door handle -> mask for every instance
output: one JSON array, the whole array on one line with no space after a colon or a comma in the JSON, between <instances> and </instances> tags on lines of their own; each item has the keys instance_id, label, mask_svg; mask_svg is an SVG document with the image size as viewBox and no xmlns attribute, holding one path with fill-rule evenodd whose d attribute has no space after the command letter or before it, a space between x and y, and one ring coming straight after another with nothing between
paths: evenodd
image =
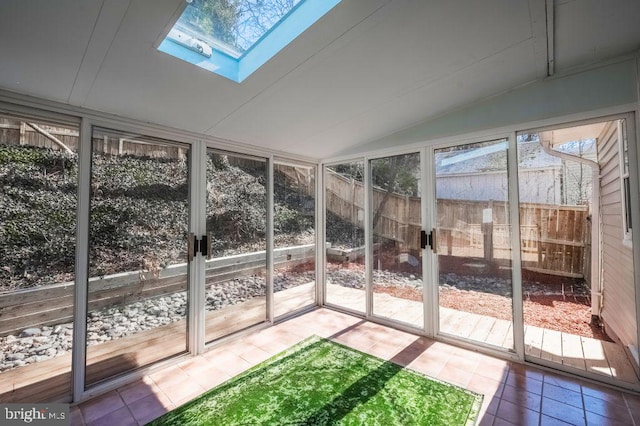
<instances>
[{"instance_id":1,"label":"door handle","mask_svg":"<svg viewBox=\"0 0 640 426\"><path fill-rule=\"evenodd\" d=\"M210 232L200 238L199 240L194 233L189 233L188 242L188 261L191 262L193 261L197 253L199 253L208 260L211 259L211 252L210 248L211 242L211 237L212 233Z\"/></svg>"},{"instance_id":2,"label":"door handle","mask_svg":"<svg viewBox=\"0 0 640 426\"><path fill-rule=\"evenodd\" d=\"M436 235L436 230L434 227L428 235L427 232L423 230L421 232L421 247L422 249L426 249L428 244L434 254L437 254Z\"/></svg>"}]
</instances>

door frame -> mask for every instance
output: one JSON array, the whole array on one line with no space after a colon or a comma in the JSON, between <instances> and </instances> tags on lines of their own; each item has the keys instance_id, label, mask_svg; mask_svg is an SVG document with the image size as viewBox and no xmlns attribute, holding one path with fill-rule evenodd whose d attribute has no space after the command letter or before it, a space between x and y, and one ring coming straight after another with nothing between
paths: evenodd
<instances>
[{"instance_id":1,"label":"door frame","mask_svg":"<svg viewBox=\"0 0 640 426\"><path fill-rule=\"evenodd\" d=\"M426 302L430 293L425 272L429 266L429 261L425 255L425 249L421 250L423 301L422 327L415 327L408 323L394 320L390 318L374 314L374 301L373 262L374 254L373 231L373 185L371 171L371 162L375 160L398 156L416 154L419 159L419 175L416 179L420 186L421 212L421 226L423 230L428 229L427 222L425 191L426 167L425 157L426 147L417 149L400 150L377 156L370 156L364 157L364 198L365 214L364 226L366 254L365 261L366 317L381 322L389 321L396 326L403 327L414 332L418 330L420 334L432 336L428 318L430 318L432 307Z\"/></svg>"},{"instance_id":2,"label":"door frame","mask_svg":"<svg viewBox=\"0 0 640 426\"><path fill-rule=\"evenodd\" d=\"M274 323L273 312L273 213L273 168L274 160L273 155L259 155L252 153L240 153L221 148L212 144L198 143L199 148L197 165L197 176L194 171L194 186L198 191L193 195L199 199L195 200L198 212L194 216L194 232L196 236L207 236L207 161L209 153L224 155L264 162L265 166L266 213L265 222L266 237L265 252L265 279L266 285L264 321L249 326L226 334L211 341L206 342L206 296L206 257L200 253L196 255L190 266L195 269L191 290L196 293L197 306L196 313L192 317L195 332L190 334L190 338L194 340L194 347L199 352L191 354L196 355L205 352L221 343L233 338L244 330L268 325Z\"/></svg>"},{"instance_id":3,"label":"door frame","mask_svg":"<svg viewBox=\"0 0 640 426\"><path fill-rule=\"evenodd\" d=\"M512 311L512 329L514 341L514 346L513 350L506 349L484 344L471 339L441 333L439 313L439 276L437 255L430 249L426 249L429 253L428 257L430 262L429 269L430 283L424 285L432 288L429 300L434 301L429 305L432 310L431 315L432 336L444 341L449 341L467 347L482 348L488 352L522 360L524 359L524 339L522 293L520 237L519 203L511 200L518 200L517 151L515 131L507 133L491 135L490 137L462 138L458 141L451 141L429 145L425 148L426 154L425 162L427 166L425 171L426 209L428 220L424 230L436 228L437 221L435 151L440 149L499 140L507 141L507 171L509 214L509 222L511 226L511 247L512 255L511 259Z\"/></svg>"},{"instance_id":4,"label":"door frame","mask_svg":"<svg viewBox=\"0 0 640 426\"><path fill-rule=\"evenodd\" d=\"M187 323L185 336L186 350L167 359L158 361L105 379L94 384L87 385L86 380L87 330L89 267L89 249L92 161L94 128L101 128L155 138L182 145L188 146L190 151L188 170L189 196L189 232L193 232L195 210L192 205L194 194L193 168L195 152L200 140L171 131L160 130L153 127L126 123L119 120L102 117L91 117L81 116L80 121L78 156L78 197L76 237L74 307L73 322L72 370L71 374L72 388L72 402L79 402L89 399L130 382L154 369L169 365L194 353L192 334L193 301L191 297L196 278L193 272L193 265L189 265L188 282L188 298Z\"/></svg>"},{"instance_id":5,"label":"door frame","mask_svg":"<svg viewBox=\"0 0 640 426\"><path fill-rule=\"evenodd\" d=\"M480 346L485 353L503 358L524 361L524 337L522 307L519 217L518 203L510 203L510 220L513 228L518 230L511 233L512 255L513 314L514 351L503 350L494 346L482 345L475 341L443 334L439 330L439 290L437 268L437 255L429 248L422 249L423 289L423 327L419 328L386 317L378 316L373 313L373 286L372 273L373 269L372 200L372 189L370 160L415 153L420 154L422 227L427 232L436 225L435 198L435 169L433 165L434 153L436 149L502 139L508 141L508 161L517 165L516 142L516 131L471 138L461 138L399 149L388 150L363 156L346 157L322 163L320 175L324 176L326 167L353 162L363 162L364 174L364 204L366 211L364 217L364 242L366 250L365 263L365 312L358 312L333 304L327 304L322 298L322 305L401 330L418 334L474 350ZM508 167L509 197L518 200L517 167ZM321 206L322 222L326 224L326 207L323 193ZM322 280L323 296L326 291L326 280ZM322 269L324 270L326 258L322 258ZM324 224L323 235L327 235Z\"/></svg>"},{"instance_id":6,"label":"door frame","mask_svg":"<svg viewBox=\"0 0 640 426\"><path fill-rule=\"evenodd\" d=\"M630 199L632 219L632 223L640 223L640 149L638 145L639 137L640 113L636 110L623 110L623 111L606 114L600 114L581 119L570 119L540 126L528 127L515 131L514 135L522 133L536 133L593 124L609 122L619 120L626 120L626 128L629 162L629 176L631 193ZM632 252L634 269L635 307L635 315L638 346L636 348L636 352L640 346L640 266L640 249L640 232L636 232L631 235ZM591 265L592 276L601 281L603 279L594 274L601 274L603 258L602 239L602 218L598 217L592 221L592 226L598 226L597 231L600 236L595 245L592 239L592 251L597 243L598 257L597 265ZM523 360L551 368L562 370L562 364L523 354ZM598 176L597 187L594 181L593 202L599 204L601 200L600 188L601 178ZM601 377L591 375L587 372L583 377L603 381ZM604 283L600 282L600 292L602 292ZM638 358L633 368L638 369ZM636 355L631 352L627 347L627 354ZM600 214L600 205L595 211ZM620 154L619 145L616 153ZM610 383L616 385L615 381Z\"/></svg>"}]
</instances>

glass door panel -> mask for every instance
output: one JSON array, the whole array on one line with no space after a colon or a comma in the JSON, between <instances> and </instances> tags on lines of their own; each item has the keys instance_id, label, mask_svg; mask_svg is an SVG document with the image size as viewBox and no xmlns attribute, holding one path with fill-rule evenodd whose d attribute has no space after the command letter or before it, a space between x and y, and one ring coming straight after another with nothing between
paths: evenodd
<instances>
[{"instance_id":1,"label":"glass door panel","mask_svg":"<svg viewBox=\"0 0 640 426\"><path fill-rule=\"evenodd\" d=\"M530 360L629 387L639 387L633 360L629 355L637 345L637 323L634 278L634 248L631 242L631 209L627 120L621 118L604 121L521 133L517 137L520 214L525 357Z\"/></svg>"},{"instance_id":2,"label":"glass door panel","mask_svg":"<svg viewBox=\"0 0 640 426\"><path fill-rule=\"evenodd\" d=\"M0 374L0 403L26 402L30 403L69 399L71 395L71 354L73 339L74 279L78 169L77 148L79 144L79 129L74 126L37 120L0 115Z\"/></svg>"},{"instance_id":3,"label":"glass door panel","mask_svg":"<svg viewBox=\"0 0 640 426\"><path fill-rule=\"evenodd\" d=\"M439 288L439 332L490 345L513 350L513 314L511 268L512 260L508 194L507 158L508 140L499 140L458 146L435 150L436 203L436 235Z\"/></svg>"},{"instance_id":4,"label":"glass door panel","mask_svg":"<svg viewBox=\"0 0 640 426\"><path fill-rule=\"evenodd\" d=\"M325 298L326 303L362 313L366 312L365 273L365 258L364 223L365 214L364 203L364 161L355 161L325 167L324 179L325 193L326 260L325 271L326 275Z\"/></svg>"},{"instance_id":5,"label":"glass door panel","mask_svg":"<svg viewBox=\"0 0 640 426\"><path fill-rule=\"evenodd\" d=\"M211 259L206 262L205 329L205 343L267 320L266 290L266 233L267 199L267 160L208 150L206 159L207 191L206 208L206 226Z\"/></svg>"},{"instance_id":6,"label":"glass door panel","mask_svg":"<svg viewBox=\"0 0 640 426\"><path fill-rule=\"evenodd\" d=\"M186 351L188 299L187 237L189 222L189 146L162 140L94 127L92 134L92 155L89 254L89 266L86 367L86 386L92 385L101 381Z\"/></svg>"},{"instance_id":7,"label":"glass door panel","mask_svg":"<svg viewBox=\"0 0 640 426\"><path fill-rule=\"evenodd\" d=\"M315 167L301 166L286 164L274 164L274 171L274 298L274 317L278 317L305 307L315 303L315 256L316 252L315 219Z\"/></svg>"},{"instance_id":8,"label":"glass door panel","mask_svg":"<svg viewBox=\"0 0 640 426\"><path fill-rule=\"evenodd\" d=\"M371 194L372 212L373 257L372 261L373 271L373 314L409 324L416 327L424 328L422 253L420 235L422 227L420 179L421 181L420 153L413 153L371 160L370 165L372 188Z\"/></svg>"}]
</instances>

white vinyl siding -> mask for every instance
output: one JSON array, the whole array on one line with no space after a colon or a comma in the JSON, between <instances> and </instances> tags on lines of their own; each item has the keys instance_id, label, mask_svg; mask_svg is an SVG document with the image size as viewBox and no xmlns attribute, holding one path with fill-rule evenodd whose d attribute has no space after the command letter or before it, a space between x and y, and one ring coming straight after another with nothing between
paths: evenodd
<instances>
[{"instance_id":1,"label":"white vinyl siding","mask_svg":"<svg viewBox=\"0 0 640 426\"><path fill-rule=\"evenodd\" d=\"M633 258L633 251L624 244L625 231L622 225L624 218L624 197L622 193L618 127L615 121L608 124L603 130L598 140L598 159L600 166L600 186L601 190L600 203L601 227L603 299L602 317L609 330L619 337L624 345L637 345L637 328L636 321Z\"/></svg>"}]
</instances>

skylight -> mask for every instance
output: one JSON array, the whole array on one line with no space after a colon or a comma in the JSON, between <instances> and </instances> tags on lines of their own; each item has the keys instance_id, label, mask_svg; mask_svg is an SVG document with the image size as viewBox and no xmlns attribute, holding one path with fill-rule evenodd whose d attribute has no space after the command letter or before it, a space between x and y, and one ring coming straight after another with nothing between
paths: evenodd
<instances>
[{"instance_id":1,"label":"skylight","mask_svg":"<svg viewBox=\"0 0 640 426\"><path fill-rule=\"evenodd\" d=\"M238 82L242 81L266 62L335 6L341 0L186 0L188 4L180 17L158 48L159 50Z\"/></svg>"}]
</instances>

